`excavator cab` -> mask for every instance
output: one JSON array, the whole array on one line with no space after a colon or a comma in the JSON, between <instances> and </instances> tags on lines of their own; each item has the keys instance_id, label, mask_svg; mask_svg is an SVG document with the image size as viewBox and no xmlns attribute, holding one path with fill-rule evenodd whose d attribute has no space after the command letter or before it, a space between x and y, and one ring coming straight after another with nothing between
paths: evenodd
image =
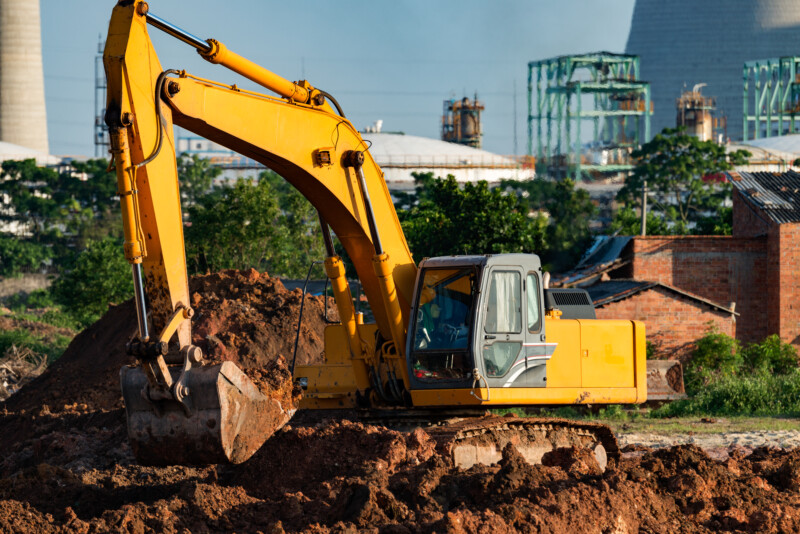
<instances>
[{"instance_id":1,"label":"excavator cab","mask_svg":"<svg viewBox=\"0 0 800 534\"><path fill-rule=\"evenodd\" d=\"M555 344L546 344L545 339L540 260L537 256L524 254L445 257L424 260L421 264L408 349L412 389L471 388L478 385L490 388L527 387L545 387L547 378L546 363L552 354Z\"/></svg>"}]
</instances>

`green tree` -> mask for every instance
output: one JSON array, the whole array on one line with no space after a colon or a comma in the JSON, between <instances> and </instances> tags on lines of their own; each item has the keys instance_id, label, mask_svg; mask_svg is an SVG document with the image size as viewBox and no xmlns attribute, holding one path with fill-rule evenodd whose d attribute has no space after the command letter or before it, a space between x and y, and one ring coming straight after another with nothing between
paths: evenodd
<instances>
[{"instance_id":1,"label":"green tree","mask_svg":"<svg viewBox=\"0 0 800 534\"><path fill-rule=\"evenodd\" d=\"M233 186L226 186L199 197L196 204L189 207L189 225L185 232L188 256L193 270L201 271L231 268L244 269L253 267L277 275L296 277L304 276L311 261L323 257L316 212L302 196L272 173L264 173L259 181L239 179Z\"/></svg>"},{"instance_id":2,"label":"green tree","mask_svg":"<svg viewBox=\"0 0 800 534\"><path fill-rule=\"evenodd\" d=\"M434 179L432 173L415 175L418 194L416 204L408 209L399 209L398 213L405 235L416 261L420 261L424 257L463 254L534 252L544 249L546 221L543 216L528 217L526 206L516 194L489 188L487 182L466 183L462 189L452 175L444 179Z\"/></svg>"},{"instance_id":3,"label":"green tree","mask_svg":"<svg viewBox=\"0 0 800 534\"><path fill-rule=\"evenodd\" d=\"M73 268L56 279L51 287L52 296L67 312L84 325L91 324L104 313L110 303L120 303L133 296L133 286L130 267L122 252L122 243L117 239L109 237L102 240L90 242L85 250L77 255Z\"/></svg>"},{"instance_id":4,"label":"green tree","mask_svg":"<svg viewBox=\"0 0 800 534\"><path fill-rule=\"evenodd\" d=\"M116 178L114 173L107 170L108 163L105 159L74 163L60 173L51 168L38 167L34 160L3 162L0 177L0 192L3 200L0 209L0 219L13 229L15 239L48 249L44 255L60 266L69 266L74 258L75 250L84 250L89 240L100 240L107 236L121 236L121 221L116 204ZM33 247L26 247L29 253Z\"/></svg>"},{"instance_id":5,"label":"green tree","mask_svg":"<svg viewBox=\"0 0 800 534\"><path fill-rule=\"evenodd\" d=\"M728 206L724 206L719 208L715 216L705 216L699 219L691 232L696 235L732 235L733 217L733 208Z\"/></svg>"},{"instance_id":6,"label":"green tree","mask_svg":"<svg viewBox=\"0 0 800 534\"><path fill-rule=\"evenodd\" d=\"M18 234L30 234L32 242L43 243L62 236L60 224L63 218L62 207L69 195L60 187L61 178L55 170L37 166L34 159L19 161L3 161L0 176L0 199L2 206L0 213L0 220L15 227Z\"/></svg>"},{"instance_id":7,"label":"green tree","mask_svg":"<svg viewBox=\"0 0 800 534\"><path fill-rule=\"evenodd\" d=\"M47 245L24 240L14 236L4 235L0 235L0 276L15 276L24 271L36 270L42 267L44 263L52 257L52 248Z\"/></svg>"},{"instance_id":8,"label":"green tree","mask_svg":"<svg viewBox=\"0 0 800 534\"><path fill-rule=\"evenodd\" d=\"M196 269L214 271L227 268L243 269L250 268L266 269L265 261L269 245L283 241L283 237L273 223L279 214L279 207L273 191L267 182L255 182L249 179L241 179L231 186L225 186L197 198L197 202L188 208L190 222L185 232L188 255Z\"/></svg>"},{"instance_id":9,"label":"green tree","mask_svg":"<svg viewBox=\"0 0 800 534\"><path fill-rule=\"evenodd\" d=\"M107 237L122 238L123 234L119 203L117 197L117 180L115 171L105 159L93 159L82 162L73 162L63 181L69 199L61 211L67 220L66 226L72 238L74 249L79 250L85 249L90 241L98 241Z\"/></svg>"},{"instance_id":10,"label":"green tree","mask_svg":"<svg viewBox=\"0 0 800 534\"><path fill-rule=\"evenodd\" d=\"M617 196L618 200L628 207L641 207L641 194L645 181L651 193L648 207L664 219L673 234L688 234L694 225L703 218L717 213L726 199L730 197L730 184L718 179L721 173L746 162L752 154L742 149L727 154L725 146L709 141L701 141L696 137L686 134L683 128L673 129L667 128L632 154L636 161L636 166Z\"/></svg>"},{"instance_id":11,"label":"green tree","mask_svg":"<svg viewBox=\"0 0 800 534\"><path fill-rule=\"evenodd\" d=\"M198 198L208 192L211 188L214 180L222 173L222 169L213 165L209 159L199 157L197 154L191 154L183 153L178 158L177 163L177 167L180 185L181 198L185 206L190 206L196 203Z\"/></svg>"},{"instance_id":12,"label":"green tree","mask_svg":"<svg viewBox=\"0 0 800 534\"><path fill-rule=\"evenodd\" d=\"M607 230L607 234L614 235L618 234L625 235L640 235L641 231L641 214L629 206L623 206L614 213L612 221ZM648 235L669 235L671 232L665 219L648 210L647 217L647 226L646 230Z\"/></svg>"},{"instance_id":13,"label":"green tree","mask_svg":"<svg viewBox=\"0 0 800 534\"><path fill-rule=\"evenodd\" d=\"M562 271L575 265L592 239L591 222L597 210L590 199L588 191L577 188L575 182L570 179L556 181L538 179L521 182L510 180L501 181L500 188L517 193L521 204L526 206L526 214L544 214L547 218L546 239L547 248L537 251L545 262L555 271Z\"/></svg>"},{"instance_id":14,"label":"green tree","mask_svg":"<svg viewBox=\"0 0 800 534\"><path fill-rule=\"evenodd\" d=\"M324 258L325 254L319 219L317 211L307 199L284 179L273 171L264 171L259 176L259 181L266 181L275 192L277 197L280 215L276 223L283 228L288 240L287 245L278 250L273 250L271 259L272 269L285 276L297 278L306 276L308 268L312 261Z\"/></svg>"}]
</instances>

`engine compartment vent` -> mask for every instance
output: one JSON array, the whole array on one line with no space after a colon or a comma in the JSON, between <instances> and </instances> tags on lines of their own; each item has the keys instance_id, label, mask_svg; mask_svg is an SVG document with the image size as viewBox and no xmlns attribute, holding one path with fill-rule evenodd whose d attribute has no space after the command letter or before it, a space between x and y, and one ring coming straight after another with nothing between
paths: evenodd
<instances>
[{"instance_id":1,"label":"engine compartment vent","mask_svg":"<svg viewBox=\"0 0 800 534\"><path fill-rule=\"evenodd\" d=\"M544 290L546 309L559 309L562 313L562 319L596 319L596 313L591 298L586 290L569 288L569 289L554 288Z\"/></svg>"}]
</instances>

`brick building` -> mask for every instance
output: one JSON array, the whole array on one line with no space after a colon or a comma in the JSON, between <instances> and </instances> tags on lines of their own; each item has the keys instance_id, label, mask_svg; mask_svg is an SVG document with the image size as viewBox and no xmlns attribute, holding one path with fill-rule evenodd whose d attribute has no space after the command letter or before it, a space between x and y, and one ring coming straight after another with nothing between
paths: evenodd
<instances>
[{"instance_id":1,"label":"brick building","mask_svg":"<svg viewBox=\"0 0 800 534\"><path fill-rule=\"evenodd\" d=\"M800 173L790 171L783 173L729 173L729 178L734 187L733 234L737 239L752 239L762 242L765 248L765 267L762 282L754 284L752 290L758 298L766 302L759 310L763 314L759 320L767 325L765 335L776 333L784 340L800 347Z\"/></svg>"},{"instance_id":2,"label":"brick building","mask_svg":"<svg viewBox=\"0 0 800 534\"><path fill-rule=\"evenodd\" d=\"M647 330L647 339L653 346L657 353L684 360L691 350L693 341L700 337L713 325L717 330L733 337L736 333L736 316L733 310L719 306L711 301L669 285L656 282L646 282L631 280L611 280L602 282L586 288L595 304L595 309L598 319L633 318L645 322Z\"/></svg>"},{"instance_id":3,"label":"brick building","mask_svg":"<svg viewBox=\"0 0 800 534\"><path fill-rule=\"evenodd\" d=\"M733 236L658 236L607 238L606 254L592 254L573 272L555 281L556 285L584 287L592 293L599 317L632 318L646 321L649 337L659 337L665 349L681 351L680 347L702 335L710 323L744 342L757 342L774 333L800 348L800 173L791 171L784 173L729 173L728 177L733 186ZM645 289L619 293L618 298L605 302L594 297L608 292L596 283L602 278L606 280L659 284Z\"/></svg>"},{"instance_id":4,"label":"brick building","mask_svg":"<svg viewBox=\"0 0 800 534\"><path fill-rule=\"evenodd\" d=\"M760 341L770 332L764 319L769 305L764 298L767 265L767 249L765 239L757 237L740 238L733 236L646 236L633 238L623 254L630 260L612 276L662 283L677 288L714 303L721 308L733 310L737 313L735 332L736 337L744 342Z\"/></svg>"}]
</instances>

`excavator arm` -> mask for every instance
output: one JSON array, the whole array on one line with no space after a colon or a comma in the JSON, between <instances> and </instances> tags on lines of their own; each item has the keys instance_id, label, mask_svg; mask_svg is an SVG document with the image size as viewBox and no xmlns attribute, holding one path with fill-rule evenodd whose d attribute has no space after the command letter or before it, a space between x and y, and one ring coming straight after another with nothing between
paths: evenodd
<instances>
[{"instance_id":1,"label":"excavator arm","mask_svg":"<svg viewBox=\"0 0 800 534\"><path fill-rule=\"evenodd\" d=\"M127 348L139 360L146 382L137 372L122 380L132 441L140 450L158 448L158 454L136 454L150 463L209 462L202 449L186 456L179 452L185 442L208 440L209 435L195 436L187 428L203 427L202 420L228 420L218 374L210 373L206 384L198 379L203 374L191 368L203 360L199 349L191 345L191 315L173 129L176 124L265 165L285 178L307 198L319 213L327 251L326 267L353 358L363 360L368 368L383 352L402 359L416 270L380 169L369 154L368 147L331 96L305 82L290 82L234 53L217 40L201 40L150 13L147 3L140 0L120 0L113 10L104 56L108 85L106 116L117 174L125 237L124 252L133 269L139 332ZM195 47L202 57L224 66L278 94L269 96L198 78L181 71L163 69L148 34L148 23ZM354 264L376 320L380 342L361 337L341 259L334 254L329 225ZM222 430L224 456L231 461L237 432L250 425L244 409L227 438ZM229 388L228 397L252 390L246 376L228 367L225 383L245 386ZM219 399L202 415L200 389L217 389ZM166 405L183 411L186 422L160 416ZM246 440L259 445L275 429L261 429L257 437ZM131 406L138 407L139 424L132 424ZM168 363L184 363L178 377ZM169 342L177 336L179 351L169 351ZM251 391L252 403L266 402ZM176 427L187 427L172 441Z\"/></svg>"}]
</instances>

